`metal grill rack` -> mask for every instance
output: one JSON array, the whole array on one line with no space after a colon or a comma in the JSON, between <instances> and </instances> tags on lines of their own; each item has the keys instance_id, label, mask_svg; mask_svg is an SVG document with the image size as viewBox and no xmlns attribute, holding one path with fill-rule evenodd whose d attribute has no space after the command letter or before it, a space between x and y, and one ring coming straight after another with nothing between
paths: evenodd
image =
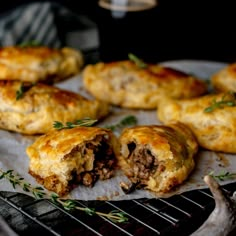
<instances>
[{"instance_id":1,"label":"metal grill rack","mask_svg":"<svg viewBox=\"0 0 236 236\"><path fill-rule=\"evenodd\" d=\"M28 195L8 192L0 192L0 214L14 231L19 235L58 235L68 236L79 235L120 235L146 235L173 235L177 234L181 236L189 235L197 229L207 218L214 208L215 203L209 189L191 191L165 199L144 199L116 201L78 201L79 205L86 207L94 208L98 211L105 212L109 212L112 210L120 210L127 214L129 219L128 223L115 223L103 217L97 215L93 216L88 215L82 211L75 210L71 211L67 211L59 207L48 200L36 200ZM236 188L236 183L224 185L224 189L228 191L232 194Z\"/></svg>"}]
</instances>

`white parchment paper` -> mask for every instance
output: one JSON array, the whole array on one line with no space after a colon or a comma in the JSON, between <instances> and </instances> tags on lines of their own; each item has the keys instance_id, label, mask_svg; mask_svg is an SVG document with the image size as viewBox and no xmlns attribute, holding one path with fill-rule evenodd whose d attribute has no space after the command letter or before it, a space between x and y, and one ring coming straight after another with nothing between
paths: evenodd
<instances>
[{"instance_id":1,"label":"white parchment paper","mask_svg":"<svg viewBox=\"0 0 236 236\"><path fill-rule=\"evenodd\" d=\"M79 186L72 191L66 198L70 198L84 200L121 200L143 198L168 197L172 195L195 189L203 188L207 187L203 181L203 177L211 171L214 170L216 174L223 170L231 172L236 172L236 155L232 155L201 150L196 157L196 165L195 169L186 181L180 186L169 194L163 195L157 195L146 190L137 190L130 194L125 194L120 187L120 181L129 182L127 178L118 170L114 178L103 181L98 181L93 188ZM12 132L0 130L0 171L14 170L14 174L18 174L25 179L24 180L34 186L40 186L28 173L28 166L29 160L25 151L26 147L34 141L35 137L31 136L26 136ZM194 74L203 79L209 79L212 74L227 65L226 64L217 62L201 61L187 61L171 61L162 63L163 65L178 69L188 73ZM103 121L99 126L115 124L128 115L135 115L138 120L138 124L162 124L157 120L156 111L134 110L114 108L112 114ZM83 88L81 75L80 75L59 83L56 86L79 93L87 97L91 97ZM25 192L19 188L14 189L10 183L4 179L0 179L0 191L10 191ZM220 183L222 185L236 181L236 179L231 179Z\"/></svg>"}]
</instances>

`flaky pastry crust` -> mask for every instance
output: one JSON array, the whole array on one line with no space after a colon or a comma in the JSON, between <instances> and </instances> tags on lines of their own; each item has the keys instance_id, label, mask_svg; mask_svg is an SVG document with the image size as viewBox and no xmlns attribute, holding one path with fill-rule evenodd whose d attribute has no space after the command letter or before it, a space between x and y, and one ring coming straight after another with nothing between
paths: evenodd
<instances>
[{"instance_id":1,"label":"flaky pastry crust","mask_svg":"<svg viewBox=\"0 0 236 236\"><path fill-rule=\"evenodd\" d=\"M212 75L211 79L211 83L212 83L214 89L219 92L224 92L231 91L236 92L236 63L233 63L226 66Z\"/></svg>"},{"instance_id":2,"label":"flaky pastry crust","mask_svg":"<svg viewBox=\"0 0 236 236\"><path fill-rule=\"evenodd\" d=\"M182 183L186 180L195 166L195 162L194 157L198 150L198 145L194 136L188 127L180 123L176 123L165 126L157 125L143 126L139 126L131 128L126 128L122 133L119 140L121 146L120 150L119 161L119 165L127 176L132 182L132 183L158 193L166 193L171 191L176 186Z\"/></svg>"},{"instance_id":3,"label":"flaky pastry crust","mask_svg":"<svg viewBox=\"0 0 236 236\"><path fill-rule=\"evenodd\" d=\"M41 46L39 47L25 47L9 46L0 48L0 80L17 80L27 82L35 82L42 81L40 82L50 83L70 77L79 73L83 64L83 56L81 52L72 48L67 47L59 49L55 49Z\"/></svg>"},{"instance_id":4,"label":"flaky pastry crust","mask_svg":"<svg viewBox=\"0 0 236 236\"><path fill-rule=\"evenodd\" d=\"M195 97L206 93L207 89L206 83L194 77L173 69L157 65L149 65L145 68L141 68L131 61L120 61L116 62L106 63L101 62L94 65L87 65L83 71L83 82L86 89L96 98L118 106L129 108L154 109L157 107L157 101L165 95L178 99L188 97Z\"/></svg>"},{"instance_id":5,"label":"flaky pastry crust","mask_svg":"<svg viewBox=\"0 0 236 236\"><path fill-rule=\"evenodd\" d=\"M116 138L110 130L97 127L78 127L70 129L55 130L41 136L31 145L27 147L26 152L29 158L29 173L41 184L50 191L53 191L62 196L68 193L76 186L80 184L90 187L92 187L98 179L103 180L111 178L113 175L114 169L116 165L116 157L118 149Z\"/></svg>"},{"instance_id":6,"label":"flaky pastry crust","mask_svg":"<svg viewBox=\"0 0 236 236\"><path fill-rule=\"evenodd\" d=\"M158 105L158 109L157 114L159 120L164 123L168 123L174 121L178 121L183 123L187 125L192 131L195 135L197 139L200 146L213 151L217 151L229 153L236 153L236 106L219 105L219 107L215 107L211 112L205 112L205 108L212 107L215 102L223 101L222 99L226 101L235 101L234 96L226 93L220 93L218 94L211 94L203 96L198 98L190 99L177 100L169 99L160 100Z\"/></svg>"},{"instance_id":7,"label":"flaky pastry crust","mask_svg":"<svg viewBox=\"0 0 236 236\"><path fill-rule=\"evenodd\" d=\"M36 84L23 84L18 81L0 81L0 128L25 134L40 134L45 133L52 129L54 121L59 121L63 123L68 122L73 122L77 120L87 118L96 119L100 119L106 116L109 112L109 104L95 100L89 100L76 93L60 89L56 87L38 83ZM17 99L17 93L21 90L23 90L21 97Z\"/></svg>"}]
</instances>

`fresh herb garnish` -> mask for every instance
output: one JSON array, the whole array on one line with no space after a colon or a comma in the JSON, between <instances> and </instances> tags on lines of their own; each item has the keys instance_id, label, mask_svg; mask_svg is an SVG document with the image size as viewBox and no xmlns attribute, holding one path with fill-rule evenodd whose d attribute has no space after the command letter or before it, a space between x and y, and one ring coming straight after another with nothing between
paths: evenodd
<instances>
[{"instance_id":1,"label":"fresh herb garnish","mask_svg":"<svg viewBox=\"0 0 236 236\"><path fill-rule=\"evenodd\" d=\"M34 40L30 41L24 42L18 45L18 47L23 47L21 48L28 47L36 47L41 45L41 43L37 42L39 41Z\"/></svg>"},{"instance_id":2,"label":"fresh herb garnish","mask_svg":"<svg viewBox=\"0 0 236 236\"><path fill-rule=\"evenodd\" d=\"M105 128L112 129L110 130L115 131L117 129L121 129L125 127L125 126L129 126L136 125L137 123L137 118L135 116L131 115L129 116L127 116L124 118L118 123L113 125L105 126Z\"/></svg>"},{"instance_id":3,"label":"fresh herb garnish","mask_svg":"<svg viewBox=\"0 0 236 236\"><path fill-rule=\"evenodd\" d=\"M93 124L97 122L97 120L94 120L89 118L85 118L85 119L78 120L74 122L66 122L64 125L62 122L56 121L54 122L53 127L58 130L65 129L69 129L80 126L84 126L89 127L93 125Z\"/></svg>"},{"instance_id":4,"label":"fresh herb garnish","mask_svg":"<svg viewBox=\"0 0 236 236\"><path fill-rule=\"evenodd\" d=\"M47 195L43 188L40 186L34 187L29 183L25 182L23 178L18 175L14 175L13 170L9 170L5 172L0 169L0 179L6 178L12 185L14 189L18 186L22 188L25 192L32 193L35 198L38 199L45 199L49 200L56 205L62 206L65 210L69 211L74 210L78 210L83 211L90 216L97 215L104 217L116 223L123 223L128 221L127 215L123 212L117 211L112 211L108 213L99 212L94 209L95 208L82 207L78 206L78 204L76 200L64 199L60 199L58 195L55 193L50 194L52 195Z\"/></svg>"},{"instance_id":5,"label":"fresh herb garnish","mask_svg":"<svg viewBox=\"0 0 236 236\"><path fill-rule=\"evenodd\" d=\"M22 98L24 94L24 88L23 84L20 84L20 86L18 90L16 92L16 100L18 100Z\"/></svg>"},{"instance_id":6,"label":"fresh herb garnish","mask_svg":"<svg viewBox=\"0 0 236 236\"><path fill-rule=\"evenodd\" d=\"M90 127L91 126L97 122L97 120L94 120L89 118L85 118L85 119L74 121L76 122L66 122L64 125L62 122L56 121L54 122L53 127L58 130L65 129L69 129L80 126ZM108 125L104 127L113 131L124 128L125 126L129 126L137 124L137 119L135 116L129 115L131 116L127 116L124 118L118 123L113 125Z\"/></svg>"},{"instance_id":7,"label":"fresh herb garnish","mask_svg":"<svg viewBox=\"0 0 236 236\"><path fill-rule=\"evenodd\" d=\"M231 173L225 170L220 171L218 174L214 174L214 171L212 171L207 175L209 175L215 179L218 180L222 181L226 180L231 179L236 176L236 173Z\"/></svg>"},{"instance_id":8,"label":"fresh herb garnish","mask_svg":"<svg viewBox=\"0 0 236 236\"><path fill-rule=\"evenodd\" d=\"M220 101L216 101L215 99L213 100L211 106L208 107L204 109L204 112L208 113L213 111L218 108L222 108L226 106L233 107L231 106L236 106L236 103L235 96L234 92L230 92L232 91L229 92L222 96L221 100Z\"/></svg>"},{"instance_id":9,"label":"fresh herb garnish","mask_svg":"<svg viewBox=\"0 0 236 236\"><path fill-rule=\"evenodd\" d=\"M140 68L147 68L148 65L141 59L137 57L137 56L131 53L129 53L128 56L129 60L133 62Z\"/></svg>"},{"instance_id":10,"label":"fresh herb garnish","mask_svg":"<svg viewBox=\"0 0 236 236\"><path fill-rule=\"evenodd\" d=\"M45 195L44 189L43 188L39 186L37 187L33 187L31 184L24 181L24 178L20 177L18 174L14 175L13 172L13 170L9 170L5 172L4 173L1 169L0 172L0 179L6 178L12 185L14 189L18 186L19 186L26 192L31 192L36 199L40 199L44 197Z\"/></svg>"},{"instance_id":11,"label":"fresh herb garnish","mask_svg":"<svg viewBox=\"0 0 236 236\"><path fill-rule=\"evenodd\" d=\"M27 92L32 86L36 85L35 81L34 83L26 83L28 84L21 83L18 90L16 92L16 100L18 100L22 98L24 96L25 92Z\"/></svg>"}]
</instances>

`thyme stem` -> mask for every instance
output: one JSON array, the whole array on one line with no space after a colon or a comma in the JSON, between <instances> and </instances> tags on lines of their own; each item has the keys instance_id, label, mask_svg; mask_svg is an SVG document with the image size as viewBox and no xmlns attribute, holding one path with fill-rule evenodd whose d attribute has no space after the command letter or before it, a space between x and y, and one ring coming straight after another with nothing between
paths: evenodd
<instances>
[{"instance_id":1,"label":"thyme stem","mask_svg":"<svg viewBox=\"0 0 236 236\"><path fill-rule=\"evenodd\" d=\"M218 108L222 108L226 106L233 107L231 106L236 106L236 101L234 92L231 92L231 91L227 93L222 96L221 100L217 101L215 99L213 100L211 105L203 110L205 111L203 112L209 113L213 111Z\"/></svg>"},{"instance_id":2,"label":"thyme stem","mask_svg":"<svg viewBox=\"0 0 236 236\"><path fill-rule=\"evenodd\" d=\"M218 174L214 174L214 171L211 171L208 175L212 176L215 180L218 180L223 181L229 179L231 179L236 176L236 173L231 173L225 170L220 171Z\"/></svg>"},{"instance_id":3,"label":"thyme stem","mask_svg":"<svg viewBox=\"0 0 236 236\"><path fill-rule=\"evenodd\" d=\"M66 210L70 211L71 210L78 210L83 211L87 214L91 216L96 215L102 216L116 223L123 223L128 221L128 219L125 213L124 212L116 211L112 211L108 213L99 212L92 208L84 207L79 207L77 204L76 200L64 199L60 199L56 193L52 193L52 194L48 196L44 190L45 189L40 186L33 187L31 184L24 181L24 178L20 177L18 174L14 174L14 170L9 170L5 172L0 169L0 180L4 178L8 180L12 185L14 189L18 186L22 188L25 192L31 192L36 199L42 199L47 197L53 203L61 206Z\"/></svg>"},{"instance_id":4,"label":"thyme stem","mask_svg":"<svg viewBox=\"0 0 236 236\"><path fill-rule=\"evenodd\" d=\"M68 200L64 201L58 198L57 197L57 202L61 204L64 208L69 206L70 204L71 208L72 209L76 209L84 212L91 216L96 215L102 216L107 218L113 221L114 222L120 222L118 223L126 222L129 220L123 212L116 211L112 211L108 213L98 212L100 211L95 211L95 209L91 208L84 207L80 207L75 205L74 204L72 200Z\"/></svg>"},{"instance_id":5,"label":"thyme stem","mask_svg":"<svg viewBox=\"0 0 236 236\"><path fill-rule=\"evenodd\" d=\"M80 126L84 126L88 127L93 125L93 124L97 122L97 120L94 120L89 118L85 118L85 119L75 121L74 123L72 122L66 122L66 124L61 123L63 122L55 121L53 125L54 128L59 130L64 129L69 129Z\"/></svg>"},{"instance_id":6,"label":"thyme stem","mask_svg":"<svg viewBox=\"0 0 236 236\"><path fill-rule=\"evenodd\" d=\"M138 67L143 69L148 67L148 65L142 60L135 55L131 53L129 53L128 56L129 60L135 63Z\"/></svg>"},{"instance_id":7,"label":"thyme stem","mask_svg":"<svg viewBox=\"0 0 236 236\"><path fill-rule=\"evenodd\" d=\"M110 129L113 131L115 131L117 129L121 129L125 127L126 126L136 125L137 123L137 118L134 116L131 115L129 116L124 117L121 121L113 125L109 125L104 127Z\"/></svg>"}]
</instances>

